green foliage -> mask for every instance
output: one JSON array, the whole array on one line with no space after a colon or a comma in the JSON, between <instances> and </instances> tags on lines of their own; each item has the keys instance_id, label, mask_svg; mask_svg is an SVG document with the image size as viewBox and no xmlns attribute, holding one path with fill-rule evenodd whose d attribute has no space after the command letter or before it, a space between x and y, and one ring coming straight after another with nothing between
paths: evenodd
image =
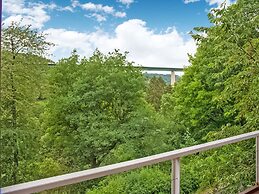
<instances>
[{"instance_id":1,"label":"green foliage","mask_svg":"<svg viewBox=\"0 0 259 194\"><path fill-rule=\"evenodd\" d=\"M142 125L129 126L134 118L141 117L139 109L145 110L146 105L143 97L144 83L144 79L140 72L127 61L125 56L116 51L106 56L96 51L92 57L88 59L78 60L78 56L74 53L69 59L63 59L53 69L50 83L52 88L52 92L49 99L46 111L46 118L48 121L47 132L44 137L44 141L48 142L48 147L52 147L54 154L58 158L63 158L69 167L79 169L100 166L105 157L116 147L129 139L133 139L143 135L141 129Z\"/></svg>"},{"instance_id":2,"label":"green foliage","mask_svg":"<svg viewBox=\"0 0 259 194\"><path fill-rule=\"evenodd\" d=\"M20 26L16 23L12 23L9 27L3 29L2 46L3 44L1 73L0 104L0 112L1 148L1 158L0 162L1 166L1 185L7 185L17 183L23 181L28 180L24 174L25 169L29 168L30 163L35 160L35 153L37 153L38 144L40 136L42 135L39 130L40 126L39 121L39 98L45 83L43 79L44 75L46 72L47 60L40 56L34 54L44 54L44 52L50 44L46 42L43 35L35 31L31 30L29 26Z\"/></svg>"},{"instance_id":3,"label":"green foliage","mask_svg":"<svg viewBox=\"0 0 259 194\"><path fill-rule=\"evenodd\" d=\"M170 193L170 185L171 179L169 174L163 171L156 167L152 168L145 168L137 171L133 171L120 176L116 176L108 178L105 180L100 182L97 188L92 190L86 193L90 194L100 194L98 193L107 194L166 194Z\"/></svg>"},{"instance_id":4,"label":"green foliage","mask_svg":"<svg viewBox=\"0 0 259 194\"><path fill-rule=\"evenodd\" d=\"M123 127L127 132L124 137L125 137L126 141L119 145L109 154L105 160L105 163L114 163L139 158L146 156L163 152L171 149L171 145L168 145L166 141L167 136L166 131L168 127L163 118L156 113L151 109L144 108L134 113L131 116L131 120L123 125Z\"/></svg>"},{"instance_id":5,"label":"green foliage","mask_svg":"<svg viewBox=\"0 0 259 194\"><path fill-rule=\"evenodd\" d=\"M163 101L162 112L169 118L173 119L184 127L184 131L189 132L197 143L201 143L205 141L210 141L258 129L259 94L258 89L259 82L258 75L259 71L258 44L259 37L258 26L258 11L259 5L258 1L241 0L227 8L215 9L209 17L214 26L207 28L196 28L199 32L206 32L205 36L194 34L194 38L197 39L198 47L195 56L190 58L192 65L186 69L185 73L181 80L174 89L172 94L164 96ZM202 177L194 188L199 188L199 192L205 191L209 193L236 193L243 190L255 180L253 175L254 159L254 142L247 142L247 143L230 146L198 157L190 164L186 163L186 168L197 169L197 167L205 170L194 174L190 177ZM182 134L185 132L178 132Z\"/></svg>"},{"instance_id":6,"label":"green foliage","mask_svg":"<svg viewBox=\"0 0 259 194\"><path fill-rule=\"evenodd\" d=\"M148 82L146 92L146 98L147 102L148 102L154 107L156 111L159 111L161 106L161 102L162 96L166 93L170 92L171 86L166 85L165 81L160 77L152 77L152 78L148 80Z\"/></svg>"},{"instance_id":7,"label":"green foliage","mask_svg":"<svg viewBox=\"0 0 259 194\"><path fill-rule=\"evenodd\" d=\"M210 19L216 25L206 30L207 35L200 40L197 52L191 59L192 65L186 70L181 82L176 86L175 91L170 103L174 105L172 117L176 118L178 123L182 123L195 135L196 139L199 139L210 131L215 130L219 130L223 125L237 123L237 114L242 111L238 107L242 99L247 99L249 95L257 97L259 95L250 95L250 91L255 94L256 90L255 85L258 85L258 46L256 42L258 41L258 33L257 29L258 21L258 1L239 1L225 10L215 10L215 16ZM242 101L243 106L251 105L251 107L257 107L251 103Z\"/></svg>"}]
</instances>

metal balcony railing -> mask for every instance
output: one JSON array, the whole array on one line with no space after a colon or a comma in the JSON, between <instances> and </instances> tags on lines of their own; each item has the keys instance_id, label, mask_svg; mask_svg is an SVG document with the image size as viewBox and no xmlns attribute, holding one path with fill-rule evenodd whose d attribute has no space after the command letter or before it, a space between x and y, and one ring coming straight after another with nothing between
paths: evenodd
<instances>
[{"instance_id":1,"label":"metal balcony railing","mask_svg":"<svg viewBox=\"0 0 259 194\"><path fill-rule=\"evenodd\" d=\"M84 181L102 177L123 172L158 163L168 161L172 161L172 165L171 194L180 194L180 158L186 156L199 152L208 150L230 144L253 138L256 138L256 183L259 183L259 131L256 131L248 133L244 134L223 139L215 141L176 150L159 154L146 157L101 167L82 171L48 178L15 185L2 188L0 193L4 194L7 193L17 193L21 194L38 192L59 187L81 182Z\"/></svg>"}]
</instances>

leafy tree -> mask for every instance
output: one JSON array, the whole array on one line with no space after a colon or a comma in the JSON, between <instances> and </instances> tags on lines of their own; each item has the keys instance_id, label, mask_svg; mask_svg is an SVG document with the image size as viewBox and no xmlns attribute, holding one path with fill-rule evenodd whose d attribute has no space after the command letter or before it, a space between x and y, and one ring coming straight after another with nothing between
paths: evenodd
<instances>
[{"instance_id":1,"label":"leafy tree","mask_svg":"<svg viewBox=\"0 0 259 194\"><path fill-rule=\"evenodd\" d=\"M107 154L126 139L129 132L122 126L129 121L134 111L143 104L143 99L144 79L140 72L127 61L125 56L116 51L106 56L97 51L88 59L78 60L78 56L74 53L70 58L61 60L53 69L50 82L53 88L48 104L46 112L46 117L48 120L48 128L47 133L44 137L55 151L57 156L64 159L69 166L76 169L92 167L96 167L100 165Z\"/></svg>"},{"instance_id":2,"label":"leafy tree","mask_svg":"<svg viewBox=\"0 0 259 194\"><path fill-rule=\"evenodd\" d=\"M258 18L257 14L258 1L250 1L248 2L241 0L227 9L214 10L215 14L210 16L211 20L216 25L210 28L199 28L195 29L207 32L207 36L203 37L198 36L198 41L199 47L195 56L190 58L192 65L186 70L182 80L175 88L172 96L166 99L171 102L164 102L171 105L170 109L174 109L172 116L176 118L178 122L183 124L192 131L198 140L208 132L214 130L218 130L224 125L229 124L235 124L238 112L236 108L238 106L236 101L248 95L247 91L255 92L254 84L256 84L257 78L256 73L258 70L257 43L258 37L257 24ZM233 84L242 84L243 89L239 92L240 87L233 87ZM252 76L243 76L244 72ZM164 111L169 110L164 105ZM246 82L248 79L251 85ZM244 21L250 21L249 23Z\"/></svg>"},{"instance_id":3,"label":"leafy tree","mask_svg":"<svg viewBox=\"0 0 259 194\"><path fill-rule=\"evenodd\" d=\"M167 116L183 126L197 142L209 141L258 129L258 87L259 83L258 76L258 40L259 36L258 29L258 13L259 1L238 0L237 3L227 8L223 6L219 9L215 9L209 16L210 20L214 25L209 28L195 28L200 33L192 35L198 42L197 52L194 57L190 57L191 66L187 68L184 75L181 80L174 89L172 95L165 97L163 104L163 111ZM207 186L208 189L214 188L213 192L230 193L236 193L242 190L254 181L253 162L254 155L252 155L254 147L254 142L249 142L228 147L219 151L211 152L212 155L201 155L193 164L199 163L211 176L203 176L199 183L199 187L204 190ZM207 35L203 37L200 32Z\"/></svg>"},{"instance_id":4,"label":"leafy tree","mask_svg":"<svg viewBox=\"0 0 259 194\"><path fill-rule=\"evenodd\" d=\"M147 102L148 102L154 107L156 111L159 111L160 109L162 96L166 93L170 91L170 86L167 86L164 80L160 77L152 77L148 82L146 92L146 98Z\"/></svg>"},{"instance_id":5,"label":"leafy tree","mask_svg":"<svg viewBox=\"0 0 259 194\"><path fill-rule=\"evenodd\" d=\"M20 26L19 23L12 23L11 25L3 29L2 36L2 48L1 89L1 102L0 106L1 112L0 118L1 140L1 175L2 185L14 184L24 180L23 170L29 165L28 161L34 156L37 145L37 138L39 126L38 116L35 107L37 107L37 102L43 83L42 77L43 77L47 64L47 60L42 57L47 49L51 44L45 41L44 35L30 28L30 26Z\"/></svg>"}]
</instances>

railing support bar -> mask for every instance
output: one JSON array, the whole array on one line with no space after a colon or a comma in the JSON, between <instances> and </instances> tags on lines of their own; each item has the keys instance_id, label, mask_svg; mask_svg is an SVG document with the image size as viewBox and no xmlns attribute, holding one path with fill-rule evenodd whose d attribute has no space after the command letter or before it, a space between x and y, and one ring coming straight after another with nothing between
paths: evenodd
<instances>
[{"instance_id":1,"label":"railing support bar","mask_svg":"<svg viewBox=\"0 0 259 194\"><path fill-rule=\"evenodd\" d=\"M175 158L177 159L172 160L172 175L171 190L171 194L180 194L180 158Z\"/></svg>"},{"instance_id":2,"label":"railing support bar","mask_svg":"<svg viewBox=\"0 0 259 194\"><path fill-rule=\"evenodd\" d=\"M56 176L34 181L23 183L2 188L0 192L5 193L34 193L43 191L48 189L52 189L63 186L77 183L98 178L131 170L146 166L163 162L171 160L172 164L172 193L179 194L180 188L180 163L179 158L193 154L199 152L221 147L225 145L236 143L247 139L256 138L256 176L256 181L259 185L259 130L248 133L215 141L193 146L184 148L155 155L128 161L92 169Z\"/></svg>"},{"instance_id":3,"label":"railing support bar","mask_svg":"<svg viewBox=\"0 0 259 194\"><path fill-rule=\"evenodd\" d=\"M256 184L259 185L259 136L257 136L256 139Z\"/></svg>"}]
</instances>

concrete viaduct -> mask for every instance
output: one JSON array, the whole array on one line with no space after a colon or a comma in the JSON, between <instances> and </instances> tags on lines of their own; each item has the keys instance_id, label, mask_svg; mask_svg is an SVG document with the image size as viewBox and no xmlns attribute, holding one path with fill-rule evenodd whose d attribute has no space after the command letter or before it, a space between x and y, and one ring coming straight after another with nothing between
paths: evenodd
<instances>
[{"instance_id":1,"label":"concrete viaduct","mask_svg":"<svg viewBox=\"0 0 259 194\"><path fill-rule=\"evenodd\" d=\"M174 67L176 68L172 67L154 67L140 66L135 66L135 67L143 69L141 70L152 71L170 71L171 73L171 85L174 85L176 81L176 77L175 72L183 72L184 68L184 67L182 68L178 67L180 68L176 67L178 68Z\"/></svg>"}]
</instances>

